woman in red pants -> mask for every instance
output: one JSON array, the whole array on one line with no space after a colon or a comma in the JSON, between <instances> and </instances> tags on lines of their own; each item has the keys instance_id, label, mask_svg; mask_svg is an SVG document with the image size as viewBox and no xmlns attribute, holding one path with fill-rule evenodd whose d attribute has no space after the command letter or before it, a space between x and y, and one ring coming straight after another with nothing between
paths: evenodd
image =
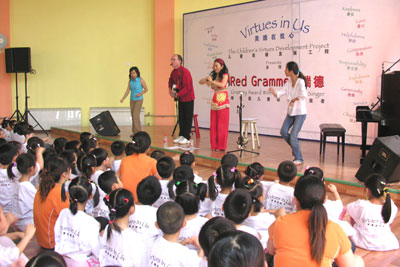
<instances>
[{"instance_id":1,"label":"woman in red pants","mask_svg":"<svg viewBox=\"0 0 400 267\"><path fill-rule=\"evenodd\" d=\"M213 70L210 75L204 78L199 81L200 84L206 84L211 87L212 90L214 90L214 94L211 105L210 128L210 137L211 147L212 151L225 151L227 147L228 132L229 124L229 101L227 85L228 85L229 76L228 69L225 63L221 58L216 58L213 64Z\"/></svg>"}]
</instances>

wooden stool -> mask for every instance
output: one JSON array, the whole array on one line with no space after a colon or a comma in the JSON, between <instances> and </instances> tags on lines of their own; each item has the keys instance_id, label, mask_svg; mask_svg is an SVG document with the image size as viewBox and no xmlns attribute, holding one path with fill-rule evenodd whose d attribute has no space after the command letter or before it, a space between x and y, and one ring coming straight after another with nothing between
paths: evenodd
<instances>
[{"instance_id":1,"label":"wooden stool","mask_svg":"<svg viewBox=\"0 0 400 267\"><path fill-rule=\"evenodd\" d=\"M194 126L191 127L195 129L193 130L191 130L191 132L195 132L196 136L196 139L199 139L200 137L200 133L198 123L198 114L193 114L193 118Z\"/></svg>"},{"instance_id":2,"label":"wooden stool","mask_svg":"<svg viewBox=\"0 0 400 267\"><path fill-rule=\"evenodd\" d=\"M345 144L345 134L346 130L342 125L338 124L322 124L318 127L320 127L320 157L322 151L323 155L323 162L325 159L326 137L329 136L336 136L337 138L337 157L339 157L340 137L342 138L342 162L344 162Z\"/></svg>"},{"instance_id":3,"label":"wooden stool","mask_svg":"<svg viewBox=\"0 0 400 267\"><path fill-rule=\"evenodd\" d=\"M242 135L246 141L248 134L248 126L250 126L252 141L252 148L254 151L255 147L255 141L257 141L257 144L259 148L261 147L258 134L256 123L257 119L253 118L243 118L242 121ZM255 134L255 138L254 136Z\"/></svg>"}]
</instances>

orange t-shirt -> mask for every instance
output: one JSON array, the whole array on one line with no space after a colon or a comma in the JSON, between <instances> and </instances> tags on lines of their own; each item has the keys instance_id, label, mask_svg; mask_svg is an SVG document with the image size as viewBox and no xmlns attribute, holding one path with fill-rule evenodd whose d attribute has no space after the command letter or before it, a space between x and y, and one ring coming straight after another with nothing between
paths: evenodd
<instances>
[{"instance_id":1,"label":"orange t-shirt","mask_svg":"<svg viewBox=\"0 0 400 267\"><path fill-rule=\"evenodd\" d=\"M143 153L139 154L133 154L129 156L122 159L119 171L120 177L124 188L130 190L134 196L135 201L137 201L136 189L139 182L144 178L150 175L156 175L157 171L156 167L157 161Z\"/></svg>"},{"instance_id":2,"label":"orange t-shirt","mask_svg":"<svg viewBox=\"0 0 400 267\"><path fill-rule=\"evenodd\" d=\"M57 184L51 189L46 199L42 201L38 190L34 198L33 215L34 223L36 227L36 238L40 246L44 248L51 249L55 247L54 233L54 229L55 223L61 210L69 207L69 203L68 196L66 201L64 203L61 199L61 185Z\"/></svg>"},{"instance_id":3,"label":"orange t-shirt","mask_svg":"<svg viewBox=\"0 0 400 267\"><path fill-rule=\"evenodd\" d=\"M276 253L274 259L274 266L278 267L283 266L319 266L316 261L313 261L311 257L311 249L309 243L309 238L308 221L311 211L309 210L300 210L298 212L284 216L279 217L269 228L269 237L273 243L276 250ZM351 249L351 245L350 241L339 225L331 221L328 221L326 229L326 243L321 266L328 267L332 265L334 259L340 255L347 253Z\"/></svg>"}]
</instances>

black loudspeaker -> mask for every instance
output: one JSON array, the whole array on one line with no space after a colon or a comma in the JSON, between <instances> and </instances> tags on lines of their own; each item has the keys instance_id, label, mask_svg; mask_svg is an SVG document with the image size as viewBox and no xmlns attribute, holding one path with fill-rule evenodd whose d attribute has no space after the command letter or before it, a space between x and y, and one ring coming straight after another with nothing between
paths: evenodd
<instances>
[{"instance_id":1,"label":"black loudspeaker","mask_svg":"<svg viewBox=\"0 0 400 267\"><path fill-rule=\"evenodd\" d=\"M119 134L120 130L116 124L109 111L104 111L89 120L91 124L95 130L99 135L108 136L115 136Z\"/></svg>"},{"instance_id":2,"label":"black loudspeaker","mask_svg":"<svg viewBox=\"0 0 400 267\"><path fill-rule=\"evenodd\" d=\"M361 166L356 174L357 179L364 182L368 175L372 173L378 173L384 176L388 183L391 183L400 181L400 137L397 135L392 136L380 137L376 138Z\"/></svg>"},{"instance_id":3,"label":"black loudspeaker","mask_svg":"<svg viewBox=\"0 0 400 267\"><path fill-rule=\"evenodd\" d=\"M20 47L16 48L6 48L5 51L5 56L6 72L9 73L27 73L31 72L31 51L29 47Z\"/></svg>"}]
</instances>

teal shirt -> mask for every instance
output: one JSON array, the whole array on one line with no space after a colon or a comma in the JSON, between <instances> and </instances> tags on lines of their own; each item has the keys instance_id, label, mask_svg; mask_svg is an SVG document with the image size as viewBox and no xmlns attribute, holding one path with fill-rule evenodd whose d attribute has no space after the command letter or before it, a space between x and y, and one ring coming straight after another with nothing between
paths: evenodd
<instances>
[{"instance_id":1,"label":"teal shirt","mask_svg":"<svg viewBox=\"0 0 400 267\"><path fill-rule=\"evenodd\" d=\"M130 99L133 101L137 100L141 100L143 99L143 95L139 96L141 97L136 97L136 94L138 94L142 92L143 91L143 87L141 84L141 79L142 78L138 77L135 79L131 79L129 83L131 91L131 95Z\"/></svg>"}]
</instances>

